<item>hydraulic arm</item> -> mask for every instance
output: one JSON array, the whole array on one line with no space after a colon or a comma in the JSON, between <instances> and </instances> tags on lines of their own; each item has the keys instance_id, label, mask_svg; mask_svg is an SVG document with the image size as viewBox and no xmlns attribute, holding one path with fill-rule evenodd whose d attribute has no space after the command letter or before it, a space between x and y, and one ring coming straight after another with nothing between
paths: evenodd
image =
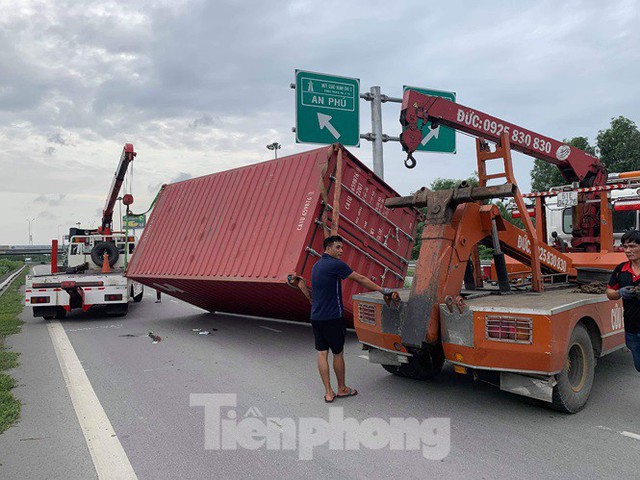
<instances>
[{"instance_id":1,"label":"hydraulic arm","mask_svg":"<svg viewBox=\"0 0 640 480\"><path fill-rule=\"evenodd\" d=\"M124 147L122 154L111 185L105 206L103 210L102 223L98 230L100 234L110 235L112 230L113 216L114 208L129 165L137 154L136 153L132 144L127 143Z\"/></svg>"},{"instance_id":2,"label":"hydraulic arm","mask_svg":"<svg viewBox=\"0 0 640 480\"><path fill-rule=\"evenodd\" d=\"M534 157L557 166L565 180L569 183L577 182L581 188L605 185L607 180L607 171L599 159L579 149L487 114L440 97L430 96L409 89L404 95L400 120L403 127L401 143L408 155L405 165L412 169L416 163L413 154L422 141L427 122L431 122L431 129L442 125L464 132L482 139L498 143L504 134L508 137L511 149ZM597 199L596 194L589 192L579 194L578 206L574 207L573 217L574 221L572 247L577 250L588 251L598 251L600 246L599 204L592 201ZM501 175L488 175L480 171L481 183Z\"/></svg>"}]
</instances>

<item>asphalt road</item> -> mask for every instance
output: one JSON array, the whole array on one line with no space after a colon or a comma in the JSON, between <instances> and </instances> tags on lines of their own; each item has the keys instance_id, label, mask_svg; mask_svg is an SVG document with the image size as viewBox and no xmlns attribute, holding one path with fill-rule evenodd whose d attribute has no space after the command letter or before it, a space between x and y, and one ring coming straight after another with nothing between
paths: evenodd
<instances>
[{"instance_id":1,"label":"asphalt road","mask_svg":"<svg viewBox=\"0 0 640 480\"><path fill-rule=\"evenodd\" d=\"M235 478L280 477L423 478L427 476L457 478L638 478L637 458L640 451L640 377L633 368L629 352L620 351L598 362L592 396L585 410L575 415L561 414L468 377L455 374L449 365L435 381L421 382L395 377L365 360L354 333L350 333L345 351L348 383L359 390L358 396L325 404L317 372L311 332L309 326L221 314L213 315L163 295L162 304L155 304L149 292L141 304L132 305L128 317L112 318L91 312L72 316L63 321L64 328L112 425L139 479L231 477ZM95 478L95 472L43 320L31 318L27 309L22 333L11 337L8 343L21 353L22 366L13 373L22 385L13 391L24 404L21 422L0 436L0 478ZM265 424L265 417L290 418L299 428L310 417L329 420L329 408L343 407L343 415L361 422L375 417L388 424L391 417L424 419L450 418L450 451L445 458L434 460L424 458L420 450L360 449L348 451L331 449L324 443L311 450L313 460L300 460L301 450L268 450L265 446L252 450L239 446L234 450L205 450L205 408L190 405L190 394L237 394L236 423L252 417ZM443 429L428 439L444 446ZM301 430L288 433L282 437L293 441L302 438ZM148 335L150 331L163 339L155 344ZM211 335L201 335L192 329L210 330Z\"/></svg>"}]
</instances>

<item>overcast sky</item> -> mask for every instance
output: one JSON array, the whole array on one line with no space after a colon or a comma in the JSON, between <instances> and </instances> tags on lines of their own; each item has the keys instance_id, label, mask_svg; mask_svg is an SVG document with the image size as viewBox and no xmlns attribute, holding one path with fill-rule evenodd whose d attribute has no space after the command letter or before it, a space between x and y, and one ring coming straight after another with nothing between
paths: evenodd
<instances>
[{"instance_id":1,"label":"overcast sky","mask_svg":"<svg viewBox=\"0 0 640 480\"><path fill-rule=\"evenodd\" d=\"M295 68L359 78L362 92L377 84L388 96L401 97L403 84L457 92L458 102L557 139L586 136L593 142L598 131L607 128L612 117L623 115L640 124L640 15L637 1L459 1L437 2L413 1L180 1L0 1L0 226L0 244L26 244L31 218L34 244L45 244L77 222L96 227L124 143L133 143L138 154L134 163L133 190L136 211L145 211L161 184L270 159L274 154L264 146L279 141L282 156L317 147L296 143L291 128L295 122L293 81ZM385 180L403 195L438 178L468 178L476 168L473 139L458 134L458 155L420 154L415 170L406 170L399 143L385 143ZM399 135L399 104L383 104L384 130L388 135ZM532 158L516 156L516 172L522 190L529 191ZM370 131L370 104L361 100L361 133ZM372 167L370 142L350 151Z\"/></svg>"}]
</instances>

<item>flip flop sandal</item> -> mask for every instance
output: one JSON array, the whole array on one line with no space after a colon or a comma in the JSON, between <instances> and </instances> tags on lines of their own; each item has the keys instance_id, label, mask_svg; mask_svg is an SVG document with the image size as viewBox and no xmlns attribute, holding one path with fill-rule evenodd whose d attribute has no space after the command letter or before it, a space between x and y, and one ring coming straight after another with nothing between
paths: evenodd
<instances>
[{"instance_id":1,"label":"flip flop sandal","mask_svg":"<svg viewBox=\"0 0 640 480\"><path fill-rule=\"evenodd\" d=\"M349 397L354 396L358 394L357 390L350 387L348 393L344 394L337 394L336 397L339 398Z\"/></svg>"},{"instance_id":2,"label":"flip flop sandal","mask_svg":"<svg viewBox=\"0 0 640 480\"><path fill-rule=\"evenodd\" d=\"M330 403L334 402L334 401L336 397L335 395L331 400L329 400L325 397L327 396L322 397L324 398L325 403Z\"/></svg>"}]
</instances>

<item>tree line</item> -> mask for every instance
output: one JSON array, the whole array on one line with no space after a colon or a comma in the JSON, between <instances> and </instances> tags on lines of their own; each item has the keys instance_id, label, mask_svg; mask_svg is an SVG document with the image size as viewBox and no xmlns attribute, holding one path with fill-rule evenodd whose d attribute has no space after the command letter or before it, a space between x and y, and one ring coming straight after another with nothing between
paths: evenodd
<instances>
[{"instance_id":1,"label":"tree line","mask_svg":"<svg viewBox=\"0 0 640 480\"><path fill-rule=\"evenodd\" d=\"M608 172L622 172L640 170L640 131L634 122L623 116L611 119L610 127L604 130L600 130L596 138L595 144L591 145L587 137L577 137L563 140L566 144L580 149L599 158L602 164L607 168ZM556 166L535 158L533 168L531 172L532 186L532 191L547 191L550 187L562 185L567 183Z\"/></svg>"}]
</instances>

